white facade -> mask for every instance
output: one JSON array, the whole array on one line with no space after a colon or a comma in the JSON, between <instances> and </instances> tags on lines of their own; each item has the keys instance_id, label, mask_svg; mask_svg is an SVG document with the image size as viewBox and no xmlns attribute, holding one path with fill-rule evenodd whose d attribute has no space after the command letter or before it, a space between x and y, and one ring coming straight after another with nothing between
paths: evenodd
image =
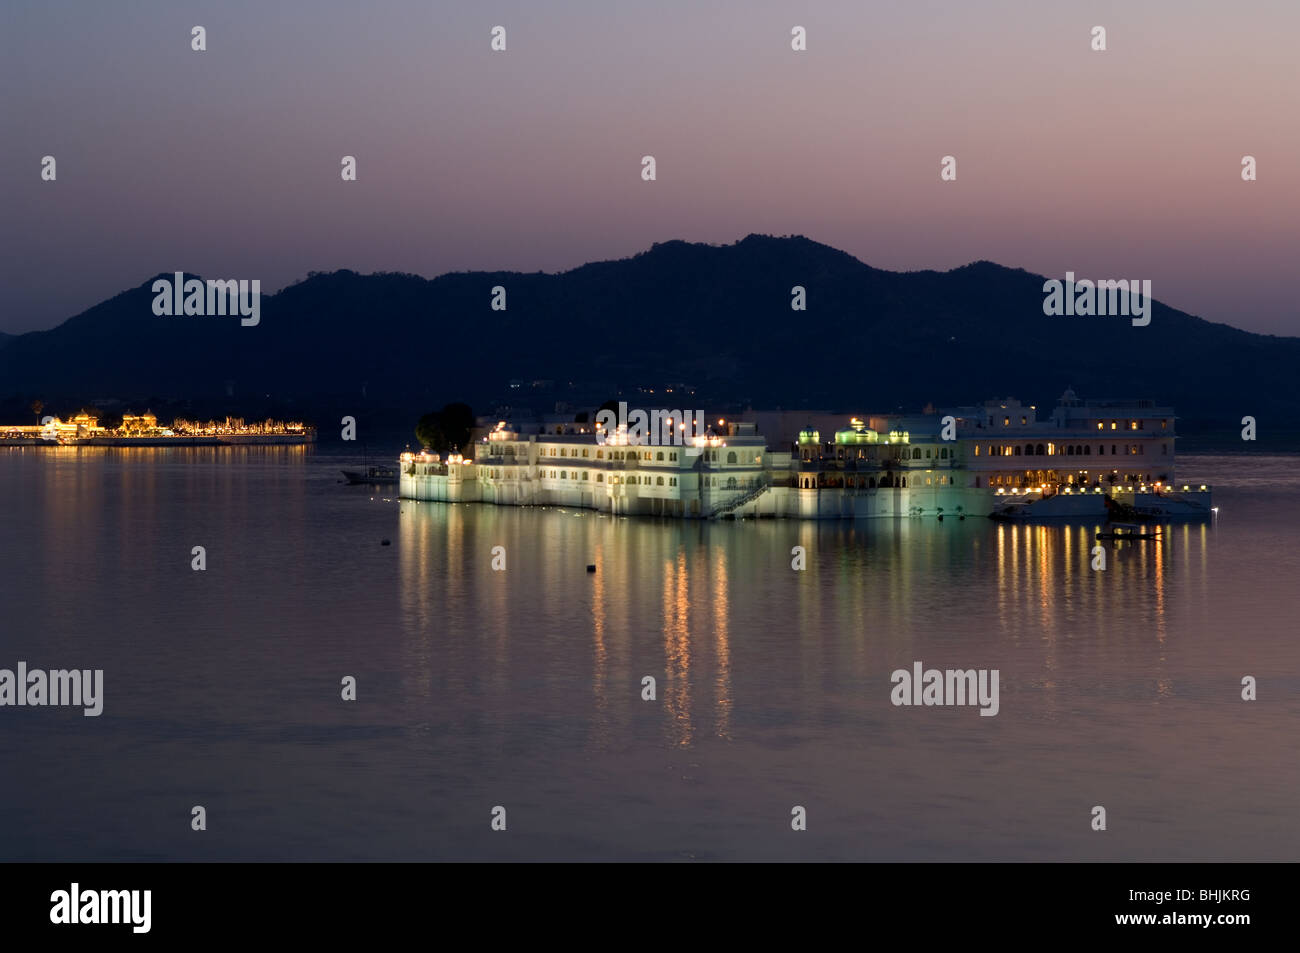
<instances>
[{"instance_id":1,"label":"white facade","mask_svg":"<svg viewBox=\"0 0 1300 953\"><path fill-rule=\"evenodd\" d=\"M751 422L729 423L724 432L688 439L686 444L653 445L628 443L625 433L519 434L503 423L475 446L474 461L443 461L429 454L403 454L400 463L400 495L405 499L580 507L617 514L709 518L765 516L820 519L907 516L988 516L1008 503L1062 496L1038 509L1060 515L1093 513L1106 507L1062 499L1084 495L1130 501L1174 489L1174 413L1147 400L1082 402L1067 390L1048 419L1040 421L1036 407L1010 399L922 415L881 415L853 419L828 442L809 427L790 450L772 450Z\"/></svg>"}]
</instances>

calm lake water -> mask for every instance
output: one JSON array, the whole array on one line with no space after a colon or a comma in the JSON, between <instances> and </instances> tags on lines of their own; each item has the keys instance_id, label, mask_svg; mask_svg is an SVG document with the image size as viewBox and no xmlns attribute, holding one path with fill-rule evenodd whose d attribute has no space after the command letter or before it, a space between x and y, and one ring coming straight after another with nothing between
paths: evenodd
<instances>
[{"instance_id":1,"label":"calm lake water","mask_svg":"<svg viewBox=\"0 0 1300 953\"><path fill-rule=\"evenodd\" d=\"M1171 525L1160 542L1120 544L1103 574L1088 568L1094 526L1005 526L984 519L826 523L775 521L706 524L618 518L573 510L397 502L394 491L339 485L342 458L303 448L0 450L0 668L103 668L106 702L98 719L69 708L0 708L0 860L562 859L581 860L1294 860L1300 853L1300 650L1296 627L1300 572L1300 456L1181 457L1177 481L1216 484L1216 522ZM1000 670L1000 714L982 718L975 707L893 707L890 672L913 665ZM1258 678L1258 701L1241 700L1242 676ZM206 807L208 830L190 830L191 806ZM808 570L791 571L792 546L807 547ZM808 831L790 830L792 806L806 807ZM340 679L356 676L358 700L341 701ZM1107 831L1090 830L1092 806L1107 808ZM641 701L642 676L657 678L658 700ZM489 829L495 805L507 808L507 831ZM207 571L191 570L193 546L206 547ZM505 546L507 571L491 570L492 547Z\"/></svg>"}]
</instances>

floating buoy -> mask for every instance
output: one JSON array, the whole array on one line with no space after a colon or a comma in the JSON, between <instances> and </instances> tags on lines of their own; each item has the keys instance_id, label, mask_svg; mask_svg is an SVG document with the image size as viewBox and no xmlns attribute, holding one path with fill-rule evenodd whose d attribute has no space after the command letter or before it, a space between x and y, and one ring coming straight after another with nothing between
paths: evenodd
<instances>
[{"instance_id":1,"label":"floating buoy","mask_svg":"<svg viewBox=\"0 0 1300 953\"><path fill-rule=\"evenodd\" d=\"M587 573L596 573L596 564L589 564L587 567Z\"/></svg>"},{"instance_id":2,"label":"floating buoy","mask_svg":"<svg viewBox=\"0 0 1300 953\"><path fill-rule=\"evenodd\" d=\"M385 538L385 539L381 540L381 545L384 546L389 546L390 544L390 540Z\"/></svg>"}]
</instances>

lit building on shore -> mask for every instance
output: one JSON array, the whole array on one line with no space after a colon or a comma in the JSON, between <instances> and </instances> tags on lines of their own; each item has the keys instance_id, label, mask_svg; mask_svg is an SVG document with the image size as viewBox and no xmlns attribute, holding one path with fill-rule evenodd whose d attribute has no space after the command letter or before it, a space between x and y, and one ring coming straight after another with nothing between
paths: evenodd
<instances>
[{"instance_id":1,"label":"lit building on shore","mask_svg":"<svg viewBox=\"0 0 1300 953\"><path fill-rule=\"evenodd\" d=\"M101 426L96 416L82 411L68 420L51 417L38 426L0 426L0 446L56 445L71 446L193 446L239 444L288 444L309 443L315 441L315 429L300 422L285 422L268 419L259 423L246 424L242 419L227 417L224 422L211 421L204 423L177 418L171 427L160 427L156 415L147 412L140 415L124 414L120 425L109 428Z\"/></svg>"}]
</instances>

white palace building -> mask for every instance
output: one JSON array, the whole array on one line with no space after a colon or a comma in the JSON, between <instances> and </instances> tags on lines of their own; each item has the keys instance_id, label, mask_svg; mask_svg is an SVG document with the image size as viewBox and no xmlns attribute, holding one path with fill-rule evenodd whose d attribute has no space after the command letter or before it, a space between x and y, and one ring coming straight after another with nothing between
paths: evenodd
<instances>
[{"instance_id":1,"label":"white palace building","mask_svg":"<svg viewBox=\"0 0 1300 953\"><path fill-rule=\"evenodd\" d=\"M672 443L643 436L636 427L570 424L563 433L520 433L503 420L473 444L473 457L404 453L400 459L400 496L412 500L581 507L616 514L693 518L772 517L821 519L914 516L993 516L1002 518L1103 517L1118 504L1131 516L1204 516L1210 513L1210 488L1177 485L1174 472L1175 414L1149 400L1082 400L1067 389L1048 418L1039 420L1037 408L1010 398L926 414L853 417L827 440L809 425L786 446L772 448L753 422L725 422L703 429L701 417L662 412Z\"/></svg>"}]
</instances>

